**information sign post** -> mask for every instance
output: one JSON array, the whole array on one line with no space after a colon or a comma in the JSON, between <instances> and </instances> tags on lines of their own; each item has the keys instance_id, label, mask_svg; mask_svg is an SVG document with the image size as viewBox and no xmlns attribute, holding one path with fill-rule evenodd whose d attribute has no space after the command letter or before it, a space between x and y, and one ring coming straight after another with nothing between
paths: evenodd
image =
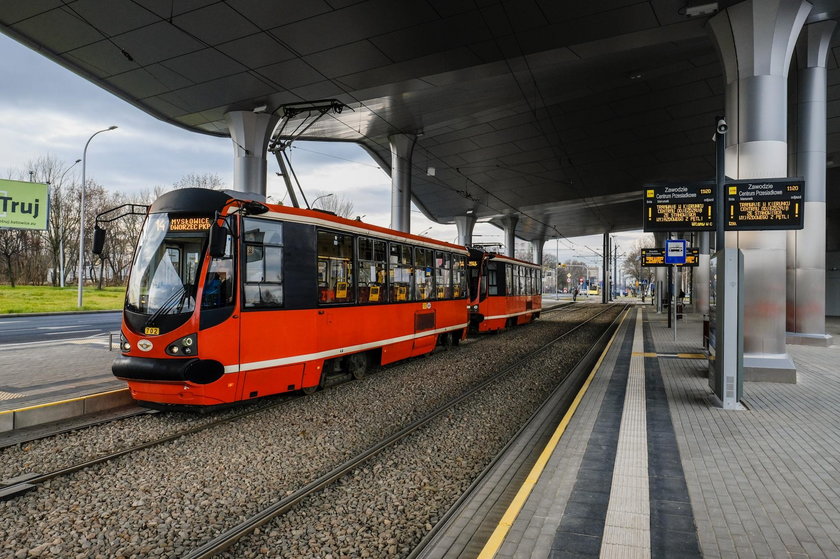
<instances>
[{"instance_id":1,"label":"information sign post","mask_svg":"<svg viewBox=\"0 0 840 559\"><path fill-rule=\"evenodd\" d=\"M686 261L687 249L687 241L683 239L676 240L666 240L665 255L665 263L673 267L673 271L672 275L673 279L671 311L673 319L674 342L677 340L677 323L678 315L677 310L678 300L678 285L679 273L676 265L684 265Z\"/></svg>"}]
</instances>

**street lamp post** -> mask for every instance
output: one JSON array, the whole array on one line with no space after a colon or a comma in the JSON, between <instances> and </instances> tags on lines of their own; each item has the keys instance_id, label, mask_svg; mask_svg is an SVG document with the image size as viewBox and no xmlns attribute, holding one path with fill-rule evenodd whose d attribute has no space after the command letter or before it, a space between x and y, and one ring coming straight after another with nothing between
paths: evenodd
<instances>
[{"instance_id":1,"label":"street lamp post","mask_svg":"<svg viewBox=\"0 0 840 559\"><path fill-rule=\"evenodd\" d=\"M315 207L315 203L320 199L334 196L334 193L330 193L328 194L322 195L315 198L312 203L311 206L313 208Z\"/></svg>"},{"instance_id":2,"label":"street lamp post","mask_svg":"<svg viewBox=\"0 0 840 559\"><path fill-rule=\"evenodd\" d=\"M64 263L65 259L64 252L64 236L62 215L65 201L62 200L62 206L59 207L58 221L60 248L60 287L65 288L65 270ZM71 166L67 168L61 176L58 182L58 187L63 190L63 179L66 175L74 166L82 161L81 159L77 159Z\"/></svg>"},{"instance_id":3,"label":"street lamp post","mask_svg":"<svg viewBox=\"0 0 840 559\"><path fill-rule=\"evenodd\" d=\"M80 213L79 238L78 286L78 298L77 305L80 309L83 304L83 286L84 264L84 222L86 175L86 153L88 146L93 138L98 134L116 129L117 125L113 125L108 128L100 130L91 135L87 141L83 150L82 167L82 179L81 190Z\"/></svg>"}]
</instances>

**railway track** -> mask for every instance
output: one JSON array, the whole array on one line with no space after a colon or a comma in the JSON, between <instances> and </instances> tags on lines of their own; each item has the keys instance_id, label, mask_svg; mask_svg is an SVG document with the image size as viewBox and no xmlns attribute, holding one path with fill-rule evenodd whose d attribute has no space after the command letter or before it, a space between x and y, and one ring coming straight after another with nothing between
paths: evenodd
<instances>
[{"instance_id":1,"label":"railway track","mask_svg":"<svg viewBox=\"0 0 840 559\"><path fill-rule=\"evenodd\" d=\"M268 411L295 399L306 397L301 394L289 394L271 397L277 401L268 400L262 403L256 403L244 410L220 418L202 422L201 424L184 429L147 441L100 455L45 473L32 472L19 474L13 477L0 481L0 501L12 499L36 488L41 484L130 454L158 446L223 425L229 424L250 416ZM584 305L572 303L561 303L561 304L543 309L541 314L566 313L584 310ZM0 448L2 450L11 446L17 446L56 435L74 431L79 428L62 429L24 441L18 441ZM330 385L351 380L353 378L348 374L334 380ZM87 429L108 423L111 420L104 420L82 428ZM137 411L137 415L151 413L148 410ZM116 420L126 419L121 417Z\"/></svg>"},{"instance_id":2,"label":"railway track","mask_svg":"<svg viewBox=\"0 0 840 559\"><path fill-rule=\"evenodd\" d=\"M470 399L507 376L513 371L522 367L524 362L532 360L605 314L624 305L613 305L606 308L523 357L490 375L478 383L429 412L333 468L321 476L260 510L235 526L225 531L198 548L185 555L185 559L202 559L215 556L229 549L243 538L253 533L266 524L281 515L288 512L305 500L323 491L382 452L397 445L411 435Z\"/></svg>"}]
</instances>

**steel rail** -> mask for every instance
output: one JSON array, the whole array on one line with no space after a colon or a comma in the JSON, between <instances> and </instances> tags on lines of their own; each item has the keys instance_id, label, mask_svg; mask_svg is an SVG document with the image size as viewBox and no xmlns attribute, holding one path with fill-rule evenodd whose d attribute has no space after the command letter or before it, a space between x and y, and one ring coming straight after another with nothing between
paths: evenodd
<instances>
[{"instance_id":1,"label":"steel rail","mask_svg":"<svg viewBox=\"0 0 840 559\"><path fill-rule=\"evenodd\" d=\"M513 370L522 367L523 361L537 356L582 327L619 305L611 305L586 320L576 325L562 334L476 384L458 396L453 398L379 442L337 466L294 492L263 509L237 525L227 530L186 555L181 559L207 559L228 549L244 536L248 535L274 518L288 511L304 499L322 490L383 450L391 446L501 378Z\"/></svg>"},{"instance_id":2,"label":"steel rail","mask_svg":"<svg viewBox=\"0 0 840 559\"><path fill-rule=\"evenodd\" d=\"M225 418L200 425L159 438L116 451L44 474L29 473L20 475L8 480L0 481L0 501L12 499L37 487L37 485L58 477L65 476L101 463L107 462L128 454L160 445L214 427L221 425L264 411L272 409L287 402L305 395L297 395L271 404L259 406ZM70 428L34 438L28 441L19 441L0 449L38 440L63 433L100 425L113 421L109 419L83 426ZM565 304L541 310L542 314L559 311L568 312L574 310L582 310L582 307L571 304ZM149 413L147 409L137 414ZM121 417L113 420L122 419L127 417Z\"/></svg>"}]
</instances>

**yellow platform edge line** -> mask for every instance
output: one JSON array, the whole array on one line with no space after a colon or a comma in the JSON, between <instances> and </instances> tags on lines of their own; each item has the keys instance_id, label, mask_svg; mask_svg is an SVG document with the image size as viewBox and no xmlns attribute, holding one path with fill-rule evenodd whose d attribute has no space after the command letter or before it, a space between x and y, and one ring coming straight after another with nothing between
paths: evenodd
<instances>
[{"instance_id":1,"label":"yellow platform edge line","mask_svg":"<svg viewBox=\"0 0 840 559\"><path fill-rule=\"evenodd\" d=\"M496 528L477 557L479 559L490 559L497 553L513 523L517 517L541 475L556 446L559 442L573 416L612 345L619 331L630 311L626 311L618 327L600 356L586 380L536 462L530 471L524 482L499 522Z\"/></svg>"},{"instance_id":2,"label":"yellow platform edge line","mask_svg":"<svg viewBox=\"0 0 840 559\"><path fill-rule=\"evenodd\" d=\"M0 415L21 412L41 408L62 404L90 399L95 397L118 393L121 392L125 392L129 390L128 388L122 388L104 392L53 402L50 402L42 404L21 408L10 410L0 411Z\"/></svg>"}]
</instances>

